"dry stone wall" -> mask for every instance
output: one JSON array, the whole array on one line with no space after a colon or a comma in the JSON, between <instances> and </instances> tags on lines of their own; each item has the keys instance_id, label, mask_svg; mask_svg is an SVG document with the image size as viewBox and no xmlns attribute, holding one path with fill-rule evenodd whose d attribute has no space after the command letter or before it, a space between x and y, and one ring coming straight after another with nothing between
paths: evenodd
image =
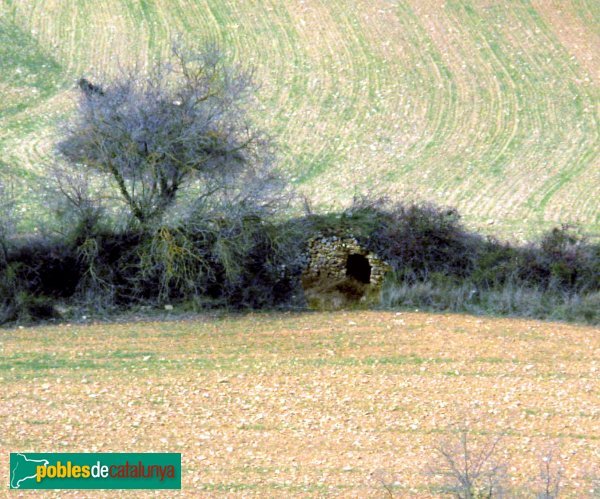
<instances>
[{"instance_id":1,"label":"dry stone wall","mask_svg":"<svg viewBox=\"0 0 600 499\"><path fill-rule=\"evenodd\" d=\"M305 281L313 281L327 279L334 281L343 279L347 277L347 263L349 255L361 255L367 259L371 268L369 285L373 288L379 288L383 281L385 274L390 270L390 266L375 255L362 247L353 236L342 237L336 236L318 237L308 241L308 264L303 276Z\"/></svg>"}]
</instances>

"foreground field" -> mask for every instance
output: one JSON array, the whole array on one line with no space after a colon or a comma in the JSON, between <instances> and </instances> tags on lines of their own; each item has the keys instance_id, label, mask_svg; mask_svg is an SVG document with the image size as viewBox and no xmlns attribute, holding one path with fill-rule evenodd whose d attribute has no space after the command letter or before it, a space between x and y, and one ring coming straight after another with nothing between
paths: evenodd
<instances>
[{"instance_id":1,"label":"foreground field","mask_svg":"<svg viewBox=\"0 0 600 499\"><path fill-rule=\"evenodd\" d=\"M404 497L436 496L425 471L434 456L433 447L447 436L453 424L466 422L477 436L502 435L500 458L507 461L516 489L531 490L530 477L538 476L540 457L553 445L565 470L566 497L583 497L591 487L589 476L600 475L600 330L591 328L529 321L483 319L463 316L372 312L324 314L265 314L223 318L205 317L185 321L107 325L50 327L0 331L0 469L7 470L9 451L120 452L170 451L183 453L183 495L290 496L318 496L385 497L379 477L398 482L395 491Z\"/></svg>"},{"instance_id":2,"label":"foreground field","mask_svg":"<svg viewBox=\"0 0 600 499\"><path fill-rule=\"evenodd\" d=\"M285 167L301 190L318 203L346 203L356 191L387 192L399 199L423 199L459 208L471 225L510 237L526 237L561 222L581 222L589 232L600 233L600 127L598 102L600 97L600 11L597 0L517 0L509 2L482 0L285 0L252 1L226 0L106 0L98 3L81 0L0 0L0 170L17 172L27 187L48 166L54 124L74 106L74 81L83 74L112 73L137 61L143 66L150 58L166 51L171 37L178 32L193 40L215 36L240 59L256 64L263 87L257 120L279 137Z\"/></svg>"}]
</instances>

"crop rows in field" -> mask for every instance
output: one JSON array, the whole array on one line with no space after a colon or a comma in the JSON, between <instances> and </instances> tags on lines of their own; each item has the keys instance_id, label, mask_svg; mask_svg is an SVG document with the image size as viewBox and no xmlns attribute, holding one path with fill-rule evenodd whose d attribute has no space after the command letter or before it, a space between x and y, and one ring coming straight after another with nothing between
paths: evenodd
<instances>
[{"instance_id":1,"label":"crop rows in field","mask_svg":"<svg viewBox=\"0 0 600 499\"><path fill-rule=\"evenodd\" d=\"M148 0L142 1L24 0L13 5L3 0L4 19L54 60L61 88L31 101L22 113L6 113L0 108L0 147L9 166L40 172L50 151L53 123L73 104L69 89L81 73L115 72L119 67L136 62L142 64L168 49L169 39L179 32L191 40L209 37L220 39L234 55L257 66L263 86L257 120L276 134L282 147L283 163L302 190L322 204L345 204L355 192L386 192L397 198L425 200L458 207L469 223L508 235L529 233L560 222L581 222L590 230L599 230L600 160L598 47L600 14L597 3L589 0L500 2L457 0L338 0L326 1ZM14 98L15 82L7 81L0 88L10 103ZM40 74L49 74L49 68L39 68Z\"/></svg>"}]
</instances>

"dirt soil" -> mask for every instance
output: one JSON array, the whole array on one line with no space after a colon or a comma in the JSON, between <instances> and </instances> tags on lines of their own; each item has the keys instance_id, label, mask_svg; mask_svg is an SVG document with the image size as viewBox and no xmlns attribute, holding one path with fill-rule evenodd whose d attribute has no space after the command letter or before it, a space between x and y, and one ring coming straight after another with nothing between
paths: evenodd
<instances>
[{"instance_id":1,"label":"dirt soil","mask_svg":"<svg viewBox=\"0 0 600 499\"><path fill-rule=\"evenodd\" d=\"M221 318L205 316L180 321L86 326L69 325L0 331L0 469L8 486L8 452L182 452L183 465L181 492L149 492L148 496L215 496L260 497L301 496L388 497L384 482L397 497L439 497L438 480L427 472L439 464L434 448L452 435L458 425L467 425L478 443L501 434L498 458L507 464L513 487L531 497L542 456L551 448L563 469L565 497L586 497L593 486L591 476L600 477L600 329L535 321L370 311L364 312L253 314ZM83 497L82 491L44 493L44 497ZM7 496L22 497L38 494L4 490ZM119 492L119 497L142 497L141 491ZM93 492L93 497L115 497L115 492Z\"/></svg>"}]
</instances>

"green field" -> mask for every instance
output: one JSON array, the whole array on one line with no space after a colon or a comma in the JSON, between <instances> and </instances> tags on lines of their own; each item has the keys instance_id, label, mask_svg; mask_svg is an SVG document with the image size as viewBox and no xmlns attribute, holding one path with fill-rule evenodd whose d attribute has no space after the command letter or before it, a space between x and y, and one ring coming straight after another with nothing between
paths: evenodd
<instances>
[{"instance_id":1,"label":"green field","mask_svg":"<svg viewBox=\"0 0 600 499\"><path fill-rule=\"evenodd\" d=\"M102 0L0 0L0 169L18 174L22 186L35 190L35 181L51 158L54 124L74 107L74 81L83 74L115 73L119 67L147 60L168 50L170 38L179 32L192 41L211 36L221 40L235 56L257 65L262 88L257 120L275 134L282 148L283 163L300 189L321 204L341 206L356 192L386 192L399 199L424 200L458 207L470 226L510 237L525 237L562 222L580 222L590 233L600 233L600 5L596 0L512 0L500 3L487 0L263 0Z\"/></svg>"}]
</instances>

